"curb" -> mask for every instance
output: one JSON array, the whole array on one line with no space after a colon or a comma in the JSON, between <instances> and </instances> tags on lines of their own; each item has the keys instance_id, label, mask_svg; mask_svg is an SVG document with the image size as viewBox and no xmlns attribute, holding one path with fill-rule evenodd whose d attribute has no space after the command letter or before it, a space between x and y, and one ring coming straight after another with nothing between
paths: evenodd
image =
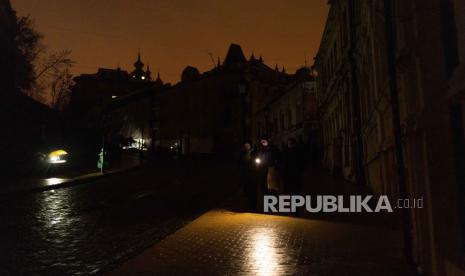
<instances>
[{"instance_id":1,"label":"curb","mask_svg":"<svg viewBox=\"0 0 465 276\"><path fill-rule=\"evenodd\" d=\"M0 192L0 197L12 195L21 195L32 194L47 191L71 187L91 182L108 177L113 176L143 168L145 164L139 165L123 169L120 169L113 172L103 173L104 174L98 173L94 173L85 175L77 176L77 177L65 180L61 183L50 185L40 186L29 188L15 190L11 190L6 192Z\"/></svg>"}]
</instances>

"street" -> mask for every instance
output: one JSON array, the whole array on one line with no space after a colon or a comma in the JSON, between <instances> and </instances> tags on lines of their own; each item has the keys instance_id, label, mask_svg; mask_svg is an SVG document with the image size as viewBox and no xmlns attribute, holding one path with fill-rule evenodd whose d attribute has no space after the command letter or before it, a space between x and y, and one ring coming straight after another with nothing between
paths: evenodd
<instances>
[{"instance_id":1,"label":"street","mask_svg":"<svg viewBox=\"0 0 465 276\"><path fill-rule=\"evenodd\" d=\"M346 272L355 272L359 275L371 275L376 272L380 275L410 275L402 257L400 232L389 226L389 216L341 215L318 215L298 214L305 219L290 216L248 213L244 199L238 189L238 174L233 163L203 158L187 158L158 161L124 173L105 176L94 181L70 187L35 193L2 197L0 208L1 223L0 275L92 275L108 273L112 275L127 275L131 272L150 275L154 273L177 274L186 269L201 275L203 270L216 275L227 273L245 275L254 274L261 275L306 273L312 275L342 275ZM356 194L359 187L327 176L320 170L310 170L306 176L306 193L331 194L341 192Z\"/></svg>"},{"instance_id":2,"label":"street","mask_svg":"<svg viewBox=\"0 0 465 276\"><path fill-rule=\"evenodd\" d=\"M199 215L218 204L235 189L235 178L234 167L211 160L165 160L121 175L109 176L90 183L85 183L78 186L19 196L1 196L0 201L0 245L0 275L77 275L100 274L113 268L119 263L140 252L186 224Z\"/></svg>"}]
</instances>

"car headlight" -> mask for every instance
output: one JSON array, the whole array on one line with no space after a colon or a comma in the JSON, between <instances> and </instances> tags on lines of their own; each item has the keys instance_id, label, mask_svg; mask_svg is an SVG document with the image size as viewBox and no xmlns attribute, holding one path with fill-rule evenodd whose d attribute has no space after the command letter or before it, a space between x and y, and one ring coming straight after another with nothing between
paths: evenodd
<instances>
[{"instance_id":1,"label":"car headlight","mask_svg":"<svg viewBox=\"0 0 465 276\"><path fill-rule=\"evenodd\" d=\"M58 150L51 152L48 156L48 160L47 158L48 163L55 164L66 163L66 156L69 154L64 150Z\"/></svg>"},{"instance_id":2,"label":"car headlight","mask_svg":"<svg viewBox=\"0 0 465 276\"><path fill-rule=\"evenodd\" d=\"M261 163L261 159L260 158L256 158L255 161L255 162L257 165Z\"/></svg>"}]
</instances>

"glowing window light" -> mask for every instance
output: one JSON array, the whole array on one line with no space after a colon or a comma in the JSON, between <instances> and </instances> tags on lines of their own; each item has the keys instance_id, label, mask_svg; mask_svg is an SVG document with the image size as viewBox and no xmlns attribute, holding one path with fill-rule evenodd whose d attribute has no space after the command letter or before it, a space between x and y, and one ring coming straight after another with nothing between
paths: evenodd
<instances>
[{"instance_id":1,"label":"glowing window light","mask_svg":"<svg viewBox=\"0 0 465 276\"><path fill-rule=\"evenodd\" d=\"M146 146L146 140L141 138L136 138L138 139L134 139L134 141L126 146L124 146L121 148L125 150L130 149L136 149L144 151L146 151L148 150Z\"/></svg>"}]
</instances>

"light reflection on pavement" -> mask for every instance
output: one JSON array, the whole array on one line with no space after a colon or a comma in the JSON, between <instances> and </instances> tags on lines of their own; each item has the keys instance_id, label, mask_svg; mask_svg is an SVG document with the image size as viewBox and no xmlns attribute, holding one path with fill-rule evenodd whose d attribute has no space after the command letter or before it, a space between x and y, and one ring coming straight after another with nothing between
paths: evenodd
<instances>
[{"instance_id":1,"label":"light reflection on pavement","mask_svg":"<svg viewBox=\"0 0 465 276\"><path fill-rule=\"evenodd\" d=\"M65 178L59 178L51 177L53 178L48 178L41 181L44 181L46 185L50 186L51 185L55 185L60 184L68 180Z\"/></svg>"},{"instance_id":2,"label":"light reflection on pavement","mask_svg":"<svg viewBox=\"0 0 465 276\"><path fill-rule=\"evenodd\" d=\"M111 176L95 181L75 186L22 195L7 195L0 198L0 275L84 275L101 274L105 271L112 268L119 262L153 244L221 201L230 191L234 178L220 187L217 179L225 174L232 174L230 167L220 163L216 163L198 168L192 166L189 160L183 161L168 161L156 167L149 167L119 175ZM51 179L43 181L50 184L57 183L63 179ZM208 171L213 167L214 174Z\"/></svg>"},{"instance_id":3,"label":"light reflection on pavement","mask_svg":"<svg viewBox=\"0 0 465 276\"><path fill-rule=\"evenodd\" d=\"M121 275L182 275L185 271L192 275L408 275L406 267L402 260L400 236L397 232L387 229L362 225L346 224L281 216L234 212L223 210L212 210L191 223L108 274L112 276Z\"/></svg>"},{"instance_id":4,"label":"light reflection on pavement","mask_svg":"<svg viewBox=\"0 0 465 276\"><path fill-rule=\"evenodd\" d=\"M247 254L251 254L251 258L246 258L251 261L248 265L255 268L254 270L256 271L258 275L276 275L277 265L280 260L279 256L276 251L276 245L277 241L275 240L276 236L273 232L273 229L263 229L259 228L254 230L251 236L251 245Z\"/></svg>"}]
</instances>

